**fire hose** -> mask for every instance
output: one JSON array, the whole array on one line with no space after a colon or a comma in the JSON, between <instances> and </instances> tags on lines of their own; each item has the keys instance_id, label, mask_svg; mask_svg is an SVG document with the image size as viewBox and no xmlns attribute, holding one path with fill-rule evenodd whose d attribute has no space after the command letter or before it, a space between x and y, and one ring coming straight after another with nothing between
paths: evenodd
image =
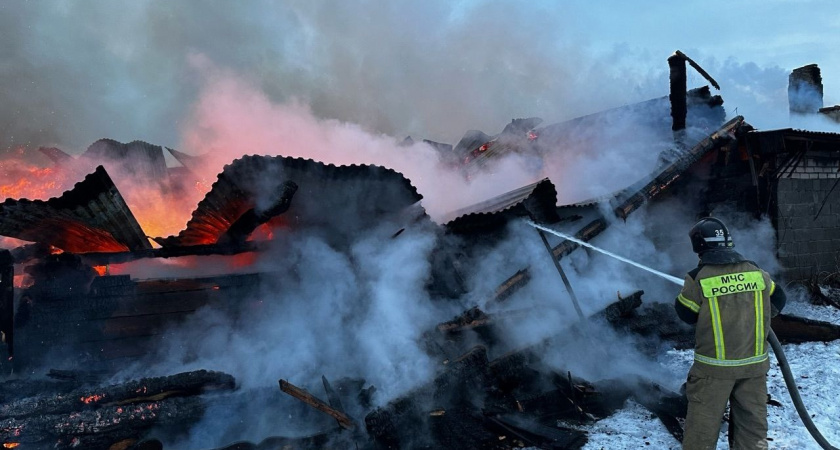
<instances>
[{"instance_id":1,"label":"fire hose","mask_svg":"<svg viewBox=\"0 0 840 450\"><path fill-rule=\"evenodd\" d=\"M800 418L808 431L817 443L825 450L838 450L837 447L832 446L824 437L813 422L802 400L782 347L778 339L772 329L769 329L768 340L775 354L781 370L792 401Z\"/></svg>"},{"instance_id":2,"label":"fire hose","mask_svg":"<svg viewBox=\"0 0 840 450\"><path fill-rule=\"evenodd\" d=\"M769 331L767 339L776 356L792 401L799 416L806 429L823 450L840 450L827 441L813 422L803 402L782 346L772 329L768 327ZM586 242L564 234L530 221L529 224L540 230L549 232L555 235L619 260L633 265L663 278L675 284L682 286L683 280L640 264L592 245Z\"/></svg>"}]
</instances>

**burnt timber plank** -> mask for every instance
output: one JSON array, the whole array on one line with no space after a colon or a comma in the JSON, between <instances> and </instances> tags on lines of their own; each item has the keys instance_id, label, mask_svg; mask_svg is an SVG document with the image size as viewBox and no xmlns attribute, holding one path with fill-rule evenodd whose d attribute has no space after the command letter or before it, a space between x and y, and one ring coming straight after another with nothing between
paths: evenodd
<instances>
[{"instance_id":1,"label":"burnt timber plank","mask_svg":"<svg viewBox=\"0 0 840 450\"><path fill-rule=\"evenodd\" d=\"M281 391L305 403L315 409L325 413L336 419L343 429L353 429L356 425L350 417L332 407L315 397L305 390L294 385L285 380L280 379L279 383Z\"/></svg>"},{"instance_id":2,"label":"burnt timber plank","mask_svg":"<svg viewBox=\"0 0 840 450\"><path fill-rule=\"evenodd\" d=\"M796 343L820 341L825 342L840 339L840 326L826 322L819 321L785 314L780 314L772 319L771 324L773 330L782 343Z\"/></svg>"},{"instance_id":3,"label":"burnt timber plank","mask_svg":"<svg viewBox=\"0 0 840 450\"><path fill-rule=\"evenodd\" d=\"M236 386L233 376L220 372L199 370L167 376L146 378L108 386L80 388L70 392L57 394L31 397L3 403L0 407L0 418L20 418L41 415L67 413L81 409L88 409L101 405L121 405L159 400L164 397L198 395L207 391L231 390Z\"/></svg>"}]
</instances>

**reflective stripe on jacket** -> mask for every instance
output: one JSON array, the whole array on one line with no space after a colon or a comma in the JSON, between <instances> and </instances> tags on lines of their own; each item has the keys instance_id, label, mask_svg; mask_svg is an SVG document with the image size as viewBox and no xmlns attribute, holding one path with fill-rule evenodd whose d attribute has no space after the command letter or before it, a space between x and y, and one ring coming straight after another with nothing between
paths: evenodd
<instances>
[{"instance_id":1,"label":"reflective stripe on jacket","mask_svg":"<svg viewBox=\"0 0 840 450\"><path fill-rule=\"evenodd\" d=\"M757 376L766 373L769 366L766 340L769 330L771 314L770 298L776 286L767 273L751 262L744 261L735 264L717 265L705 265L693 276L687 274L682 290L677 299L680 304L698 315L695 334L695 369L713 377L724 378L739 378Z\"/></svg>"}]
</instances>

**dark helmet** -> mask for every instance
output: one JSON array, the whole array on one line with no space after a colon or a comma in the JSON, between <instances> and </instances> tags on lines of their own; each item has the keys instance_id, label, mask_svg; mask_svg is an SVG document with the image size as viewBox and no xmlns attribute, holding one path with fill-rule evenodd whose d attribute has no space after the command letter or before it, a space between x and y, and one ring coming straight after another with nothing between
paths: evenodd
<instances>
[{"instance_id":1,"label":"dark helmet","mask_svg":"<svg viewBox=\"0 0 840 450\"><path fill-rule=\"evenodd\" d=\"M732 249L734 244L730 234L723 222L718 219L711 217L706 217L697 222L691 229L689 233L694 252L699 254L708 250L717 249Z\"/></svg>"}]
</instances>

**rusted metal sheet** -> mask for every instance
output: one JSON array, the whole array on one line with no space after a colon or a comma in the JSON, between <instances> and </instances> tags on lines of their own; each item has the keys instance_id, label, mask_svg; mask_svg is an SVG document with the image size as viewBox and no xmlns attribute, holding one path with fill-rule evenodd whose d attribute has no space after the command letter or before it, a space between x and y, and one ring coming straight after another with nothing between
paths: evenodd
<instances>
[{"instance_id":1,"label":"rusted metal sheet","mask_svg":"<svg viewBox=\"0 0 840 450\"><path fill-rule=\"evenodd\" d=\"M103 167L99 165L95 171L60 196L46 201L22 199L8 199L0 205L0 235L47 244L72 253L135 251L150 249L151 245L120 193Z\"/></svg>"},{"instance_id":2,"label":"rusted metal sheet","mask_svg":"<svg viewBox=\"0 0 840 450\"><path fill-rule=\"evenodd\" d=\"M541 222L553 223L559 220L556 210L556 189L549 179L546 178L540 181L514 190L458 211L452 214L455 218L445 225L448 230L458 233L481 228L491 227L518 217L532 218Z\"/></svg>"},{"instance_id":3,"label":"rusted metal sheet","mask_svg":"<svg viewBox=\"0 0 840 450\"><path fill-rule=\"evenodd\" d=\"M283 216L289 226L314 226L323 225L350 230L376 223L385 214L398 212L422 199L414 186L398 172L378 166L366 165L334 166L307 159L276 156L245 156L227 165L203 200L198 205L186 227L178 235L155 239L162 247L187 246L216 243L244 213L253 208L265 208L277 202L284 192L282 188L286 182L294 182L298 187L292 204Z\"/></svg>"}]
</instances>

